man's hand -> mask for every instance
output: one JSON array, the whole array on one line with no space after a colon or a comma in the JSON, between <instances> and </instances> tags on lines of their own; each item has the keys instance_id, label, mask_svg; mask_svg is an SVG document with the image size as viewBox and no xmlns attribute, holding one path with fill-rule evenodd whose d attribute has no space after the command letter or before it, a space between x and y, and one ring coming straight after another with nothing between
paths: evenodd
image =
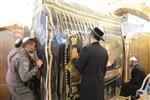
<instances>
[{"instance_id":1,"label":"man's hand","mask_svg":"<svg viewBox=\"0 0 150 100\"><path fill-rule=\"evenodd\" d=\"M77 58L79 55L77 51L77 48L73 48L71 51L71 56L72 60L73 58Z\"/></svg>"},{"instance_id":2,"label":"man's hand","mask_svg":"<svg viewBox=\"0 0 150 100\"><path fill-rule=\"evenodd\" d=\"M43 63L42 60L40 60L40 59L36 61L36 67L40 69Z\"/></svg>"}]
</instances>

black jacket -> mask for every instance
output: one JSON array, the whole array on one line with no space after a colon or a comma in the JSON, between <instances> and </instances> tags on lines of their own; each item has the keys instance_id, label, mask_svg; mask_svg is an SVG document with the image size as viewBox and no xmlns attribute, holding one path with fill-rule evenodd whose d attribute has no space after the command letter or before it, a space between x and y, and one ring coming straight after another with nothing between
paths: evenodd
<instances>
[{"instance_id":1,"label":"black jacket","mask_svg":"<svg viewBox=\"0 0 150 100\"><path fill-rule=\"evenodd\" d=\"M129 83L130 84L132 84L137 87L138 90L141 86L145 77L146 77L146 73L143 68L139 65L137 65L139 64L135 65L131 73L131 79Z\"/></svg>"},{"instance_id":2,"label":"black jacket","mask_svg":"<svg viewBox=\"0 0 150 100\"><path fill-rule=\"evenodd\" d=\"M122 96L128 96L132 95L132 96L136 95L136 92L141 86L145 77L146 77L146 73L142 67L138 64L137 64L135 65L134 66L134 67L131 73L131 80L127 83L123 83L122 86L120 94Z\"/></svg>"},{"instance_id":3,"label":"black jacket","mask_svg":"<svg viewBox=\"0 0 150 100\"><path fill-rule=\"evenodd\" d=\"M80 100L104 100L104 78L106 71L106 67L108 59L108 54L106 50L98 43L100 42L95 42L85 47L81 50L80 57L77 59L73 59L73 62L76 68L81 72L82 76L81 84L80 89Z\"/></svg>"}]
</instances>

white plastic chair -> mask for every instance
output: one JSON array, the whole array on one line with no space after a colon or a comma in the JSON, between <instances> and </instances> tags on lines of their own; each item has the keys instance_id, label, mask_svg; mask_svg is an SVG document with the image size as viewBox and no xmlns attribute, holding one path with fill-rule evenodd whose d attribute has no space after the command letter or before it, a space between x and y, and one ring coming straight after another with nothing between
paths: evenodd
<instances>
[{"instance_id":1,"label":"white plastic chair","mask_svg":"<svg viewBox=\"0 0 150 100\"><path fill-rule=\"evenodd\" d=\"M136 94L140 96L141 95L143 95L144 99L144 100L148 100L148 95L147 91L148 93L147 89L150 84L150 72L145 78L142 84L141 88L136 91Z\"/></svg>"}]
</instances>

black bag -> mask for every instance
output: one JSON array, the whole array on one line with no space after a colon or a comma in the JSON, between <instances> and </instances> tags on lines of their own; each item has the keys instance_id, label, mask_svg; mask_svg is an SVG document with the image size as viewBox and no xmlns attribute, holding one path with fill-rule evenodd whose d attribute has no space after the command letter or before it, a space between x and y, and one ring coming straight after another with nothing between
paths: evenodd
<instances>
[{"instance_id":1,"label":"black bag","mask_svg":"<svg viewBox=\"0 0 150 100\"><path fill-rule=\"evenodd\" d=\"M37 100L41 100L40 86L40 80L37 79L36 76L33 76L31 80L25 83L25 86L28 86L33 92L36 99Z\"/></svg>"}]
</instances>

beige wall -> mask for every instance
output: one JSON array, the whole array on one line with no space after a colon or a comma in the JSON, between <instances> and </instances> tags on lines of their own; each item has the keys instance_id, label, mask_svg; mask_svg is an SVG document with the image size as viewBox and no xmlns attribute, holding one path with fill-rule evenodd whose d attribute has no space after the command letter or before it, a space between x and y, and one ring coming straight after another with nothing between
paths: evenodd
<instances>
[{"instance_id":1,"label":"beige wall","mask_svg":"<svg viewBox=\"0 0 150 100\"><path fill-rule=\"evenodd\" d=\"M0 72L1 70L0 75L0 100L8 100L8 96L9 96L8 90L6 82L6 78L5 80L6 76L7 68L7 62L6 64L7 60L6 61L7 57L7 56L9 52L13 47L14 49L14 45L16 38L13 32L7 31L0 31Z\"/></svg>"},{"instance_id":2,"label":"beige wall","mask_svg":"<svg viewBox=\"0 0 150 100\"><path fill-rule=\"evenodd\" d=\"M134 34L133 36L128 36L126 41L128 42L128 48L129 46L127 57L128 60L129 58L129 57L133 56L137 57L139 64L144 68L147 73L149 73L150 71L150 34L148 33L136 33L138 34ZM126 63L127 65L126 67L128 67L128 62ZM129 68L127 68L128 71L126 72L129 72ZM129 75L128 73L125 75Z\"/></svg>"}]
</instances>

